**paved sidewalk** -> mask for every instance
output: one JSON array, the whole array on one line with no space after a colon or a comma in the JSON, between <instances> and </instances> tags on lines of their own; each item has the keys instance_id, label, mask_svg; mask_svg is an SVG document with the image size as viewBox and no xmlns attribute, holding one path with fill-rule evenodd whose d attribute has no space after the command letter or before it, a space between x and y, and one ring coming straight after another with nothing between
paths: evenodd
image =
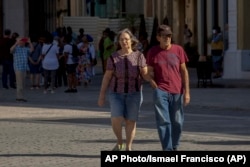
<instances>
[{"instance_id":1,"label":"paved sidewalk","mask_svg":"<svg viewBox=\"0 0 250 167\"><path fill-rule=\"evenodd\" d=\"M0 124L1 128L0 135L0 167L96 167L100 166L100 150L109 150L115 145L115 139L110 124L110 120L108 104L103 108L99 108L96 104L102 77L100 74L100 69L98 66L96 76L90 86L86 88L82 86L78 88L79 92L74 94L67 94L63 92L66 88L58 88L55 94L43 94L41 90L29 90L27 87L28 103L15 102L15 90L11 89L8 90L0 89ZM194 69L190 69L191 87L191 104L185 108L185 122L183 135L179 150L250 150L250 105L249 101L250 87L247 82L242 80L238 82L234 80L232 82L222 79L214 80L214 84L219 85L212 88L196 88L196 78ZM138 123L138 127L133 147L134 150L161 150L158 135L155 128L154 114L152 108L151 89L147 83L144 88L144 102Z\"/></svg>"}]
</instances>

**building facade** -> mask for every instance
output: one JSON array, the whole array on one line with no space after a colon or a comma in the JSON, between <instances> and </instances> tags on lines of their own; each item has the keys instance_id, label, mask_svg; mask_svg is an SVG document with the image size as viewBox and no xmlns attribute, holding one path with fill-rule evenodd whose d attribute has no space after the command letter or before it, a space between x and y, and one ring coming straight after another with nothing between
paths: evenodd
<instances>
[{"instance_id":1,"label":"building facade","mask_svg":"<svg viewBox=\"0 0 250 167\"><path fill-rule=\"evenodd\" d=\"M130 0L41 0L37 1L33 0L0 0L0 9L3 13L0 13L0 32L2 33L4 29L9 28L14 32L18 32L22 36L27 36L32 33L39 33L45 30L54 31L59 26L64 26L64 17L97 17L107 19L125 18L127 16L133 14L138 15L143 13L145 18L157 18L159 24L164 22L172 26L174 34L173 38L176 43L183 44L183 36L184 24L188 24L193 33L192 43L198 47L198 51L200 55L210 55L210 46L207 42L207 38L211 35L212 27L215 25L220 26L224 34L228 34L228 44L224 56L224 78L250 78L250 42L248 37L250 26L250 22L247 17L249 12L250 1L246 0L136 0L138 1ZM150 37L151 32L148 33Z\"/></svg>"}]
</instances>

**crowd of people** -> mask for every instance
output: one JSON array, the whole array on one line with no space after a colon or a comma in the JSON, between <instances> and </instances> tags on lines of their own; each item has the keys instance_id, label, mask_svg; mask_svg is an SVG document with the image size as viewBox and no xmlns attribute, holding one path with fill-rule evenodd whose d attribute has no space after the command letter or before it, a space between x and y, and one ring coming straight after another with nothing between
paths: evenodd
<instances>
[{"instance_id":1,"label":"crowd of people","mask_svg":"<svg viewBox=\"0 0 250 167\"><path fill-rule=\"evenodd\" d=\"M68 87L65 91L65 93L77 93L77 88L83 81L85 86L89 86L91 79L95 74L94 67L97 64L92 62L96 59L96 51L93 44L93 37L89 34L84 34L84 29L80 27L78 35L72 31L72 27L60 27L54 32L45 31L40 34L32 34L28 37L19 37L19 34L15 32L12 34L10 29L6 29L3 36L0 40L0 54L1 52L0 60L3 67L2 74L2 84L3 88L7 89L11 88L16 89L16 101L28 102L24 94L25 80L27 73L30 78L30 89L34 90L43 88L43 94L51 93L55 93L55 88L63 86ZM77 55L74 55L74 45L78 51L77 50ZM76 56L77 61L74 60Z\"/></svg>"},{"instance_id":2,"label":"crowd of people","mask_svg":"<svg viewBox=\"0 0 250 167\"><path fill-rule=\"evenodd\" d=\"M100 107L105 105L107 94L110 107L112 128L117 140L113 151L120 151L124 150L131 151L134 138L136 134L136 123L138 120L141 106L143 102L143 91L142 86L145 81L149 82L153 89L152 96L156 118L155 119L161 144L164 151L170 151L177 150L181 136L184 117L184 106L190 102L189 77L186 65L188 59L184 50L181 46L172 43L172 32L170 27L166 25L159 25L156 37L159 44L150 48L148 47L147 32L140 33L138 37L130 29L126 28L116 33L108 28L104 30L97 49L93 45L93 37L89 34L85 34L83 28L79 29L79 36L73 32L71 27L58 28L54 33L46 32L41 36L30 35L29 39L24 37L12 39L10 30L5 30L5 35L0 41L0 45L1 61L3 65L3 73L2 80L4 89L9 89L8 85L13 88L17 89L16 101L26 102L27 100L24 94L25 86L25 76L29 70L31 89L39 89L43 86L43 94L55 93L57 87L64 86L68 86L64 93L74 93L78 92L76 87L81 85L88 86L91 82L92 78L95 74L96 56L97 50L102 61L103 77L97 102ZM122 136L123 124L125 128L126 137L125 144ZM9 74L10 82L6 81ZM41 85L41 76L43 79L43 85Z\"/></svg>"}]
</instances>

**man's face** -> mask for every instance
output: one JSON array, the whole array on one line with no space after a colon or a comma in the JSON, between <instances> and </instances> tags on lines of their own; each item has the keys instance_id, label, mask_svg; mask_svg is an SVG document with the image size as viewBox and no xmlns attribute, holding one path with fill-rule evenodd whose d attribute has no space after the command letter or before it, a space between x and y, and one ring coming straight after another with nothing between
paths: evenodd
<instances>
[{"instance_id":1,"label":"man's face","mask_svg":"<svg viewBox=\"0 0 250 167\"><path fill-rule=\"evenodd\" d=\"M171 43L172 35L170 34L159 34L158 36L157 34L157 39L160 43L161 46L169 46Z\"/></svg>"},{"instance_id":2,"label":"man's face","mask_svg":"<svg viewBox=\"0 0 250 167\"><path fill-rule=\"evenodd\" d=\"M26 42L25 42L21 40L19 42L19 46L25 46Z\"/></svg>"}]
</instances>

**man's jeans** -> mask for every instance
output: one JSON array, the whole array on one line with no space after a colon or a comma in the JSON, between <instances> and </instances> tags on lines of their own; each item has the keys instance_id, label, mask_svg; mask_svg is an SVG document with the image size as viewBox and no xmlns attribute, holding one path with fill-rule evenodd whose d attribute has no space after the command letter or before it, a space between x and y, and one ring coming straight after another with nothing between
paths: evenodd
<instances>
[{"instance_id":1,"label":"man's jeans","mask_svg":"<svg viewBox=\"0 0 250 167\"><path fill-rule=\"evenodd\" d=\"M9 61L5 60L3 63L2 76L2 83L3 87L6 87L7 89L8 85L8 76L9 78L9 86L11 87L15 87L15 72L13 66L13 61Z\"/></svg>"},{"instance_id":2,"label":"man's jeans","mask_svg":"<svg viewBox=\"0 0 250 167\"><path fill-rule=\"evenodd\" d=\"M154 106L155 111L156 123L160 140L161 141L162 149L166 151L168 150L172 150L177 149L180 140L182 129L184 119L183 104L183 95L181 94L172 94L165 91L163 91L159 89L155 89L154 92L153 96Z\"/></svg>"}]
</instances>

